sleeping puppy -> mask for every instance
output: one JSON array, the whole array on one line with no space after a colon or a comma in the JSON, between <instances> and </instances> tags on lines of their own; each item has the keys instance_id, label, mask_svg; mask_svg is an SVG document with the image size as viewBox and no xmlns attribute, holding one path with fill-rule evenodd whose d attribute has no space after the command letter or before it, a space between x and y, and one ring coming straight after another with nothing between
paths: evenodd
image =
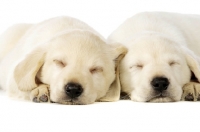
<instances>
[{"instance_id":1,"label":"sleeping puppy","mask_svg":"<svg viewBox=\"0 0 200 132\"><path fill-rule=\"evenodd\" d=\"M59 17L47 20L38 24L20 24L10 27L0 38L0 84L1 88L5 89L11 97L26 99L36 102L55 102L63 104L90 104L96 101L115 101L119 99L120 89L118 70L118 64L120 60L126 52L126 50L123 46L117 45L108 45L104 39L93 29L86 24L76 19L68 17Z\"/></svg>"},{"instance_id":2,"label":"sleeping puppy","mask_svg":"<svg viewBox=\"0 0 200 132\"><path fill-rule=\"evenodd\" d=\"M182 100L200 100L200 83L190 82L191 76L193 73L198 82L200 81L200 36L199 38L200 30L200 16L194 15L187 15L171 13L157 12L147 12L145 13L140 13L128 19L121 25L109 36L108 41L116 43L122 43L127 47L128 51L126 55L121 62L120 67L120 78L123 92L127 93L131 100L142 102L172 102Z\"/></svg>"}]
</instances>

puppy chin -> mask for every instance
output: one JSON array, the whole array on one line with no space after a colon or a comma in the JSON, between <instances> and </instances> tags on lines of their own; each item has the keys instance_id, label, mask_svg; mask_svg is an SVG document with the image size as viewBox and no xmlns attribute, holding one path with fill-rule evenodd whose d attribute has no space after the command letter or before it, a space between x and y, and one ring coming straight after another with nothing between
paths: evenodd
<instances>
[{"instance_id":1,"label":"puppy chin","mask_svg":"<svg viewBox=\"0 0 200 132\"><path fill-rule=\"evenodd\" d=\"M76 101L58 101L60 102L56 102L58 103L66 105L86 105L86 104Z\"/></svg>"},{"instance_id":2,"label":"puppy chin","mask_svg":"<svg viewBox=\"0 0 200 132\"><path fill-rule=\"evenodd\" d=\"M178 96L133 96L132 94L131 99L132 101L141 102L146 102L159 103L174 102L180 101L180 97Z\"/></svg>"},{"instance_id":3,"label":"puppy chin","mask_svg":"<svg viewBox=\"0 0 200 132\"><path fill-rule=\"evenodd\" d=\"M70 99L65 96L62 98L51 97L51 102L53 103L57 103L67 105L86 105L91 104L95 102L95 99L94 101L90 100L86 100L81 98Z\"/></svg>"},{"instance_id":4,"label":"puppy chin","mask_svg":"<svg viewBox=\"0 0 200 132\"><path fill-rule=\"evenodd\" d=\"M156 97L154 98L153 98L146 102L162 103L171 102L175 102L175 100L169 97Z\"/></svg>"},{"instance_id":5,"label":"puppy chin","mask_svg":"<svg viewBox=\"0 0 200 132\"><path fill-rule=\"evenodd\" d=\"M52 103L57 103L65 105L85 105L89 103L84 103L77 100L57 100L55 101L51 100Z\"/></svg>"}]
</instances>

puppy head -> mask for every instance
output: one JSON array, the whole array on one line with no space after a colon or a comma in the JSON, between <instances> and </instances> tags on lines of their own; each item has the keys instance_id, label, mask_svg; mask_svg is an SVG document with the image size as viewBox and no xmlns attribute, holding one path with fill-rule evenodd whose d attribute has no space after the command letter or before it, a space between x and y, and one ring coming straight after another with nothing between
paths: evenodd
<instances>
[{"instance_id":1,"label":"puppy head","mask_svg":"<svg viewBox=\"0 0 200 132\"><path fill-rule=\"evenodd\" d=\"M122 61L121 66L121 71L120 75L122 87L122 90L130 95L131 99L135 101L150 102L163 102L178 101L181 99L182 91L182 86L190 81L191 71L192 71L198 79L200 74L199 71L199 65L197 60L191 52L191 51L187 50L180 45L175 42L164 36L158 35L147 35L131 41L128 48L128 52Z\"/></svg>"},{"instance_id":2,"label":"puppy head","mask_svg":"<svg viewBox=\"0 0 200 132\"><path fill-rule=\"evenodd\" d=\"M44 47L40 47L34 51L29 55L20 63L18 65L15 70L15 79L18 85L19 89L28 91L34 89L40 83L42 83L50 85L50 97L51 101L64 104L89 104L106 97L108 99L110 99L105 101L112 101L116 99L119 95L120 88L113 88L113 83L116 80L115 67L117 67L116 60L118 58L120 58L120 55L126 53L123 47L116 46L114 47L108 45L100 38L92 33L88 31L83 31L77 30L72 32L63 33L55 37L47 42ZM109 90L110 91L117 91L117 94L110 94Z\"/></svg>"}]
</instances>

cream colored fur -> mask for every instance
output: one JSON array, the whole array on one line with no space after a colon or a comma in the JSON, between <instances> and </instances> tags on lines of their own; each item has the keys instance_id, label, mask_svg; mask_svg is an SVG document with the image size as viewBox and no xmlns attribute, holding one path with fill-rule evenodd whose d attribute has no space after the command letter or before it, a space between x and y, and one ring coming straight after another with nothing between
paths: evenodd
<instances>
[{"instance_id":1,"label":"cream colored fur","mask_svg":"<svg viewBox=\"0 0 200 132\"><path fill-rule=\"evenodd\" d=\"M119 60L126 52L126 49L120 45L115 46L107 44L103 37L93 29L86 24L74 18L66 17L56 17L37 24L18 24L11 27L0 37L0 87L6 90L10 97L32 100L36 102L47 102L51 101L64 104L90 104L96 101L115 101L119 99L120 85L115 85L119 87L114 87L112 86L119 83L119 77L115 73L117 69ZM83 89L83 93L75 99L72 99L66 95L64 88L69 82L77 83L81 85ZM111 95L109 91L115 91Z\"/></svg>"},{"instance_id":2,"label":"cream colored fur","mask_svg":"<svg viewBox=\"0 0 200 132\"><path fill-rule=\"evenodd\" d=\"M200 35L200 16L196 15L188 15L172 13L156 12L143 12L145 13L140 13L128 19L115 30L108 38L109 41L113 43L120 43L127 47L128 52L121 62L120 67L120 78L122 87L122 91L127 93L133 101L150 102L159 102L180 101L183 92L181 88L185 87L185 84L189 83L190 88L184 88L184 92L182 100L187 100L187 95L192 92L186 90L191 88L191 86L194 90L193 83L190 83L191 73L192 71L199 82L200 80ZM161 93L156 92L151 85L152 80L156 77L164 77L168 79L170 84L169 84L168 88ZM193 98L198 98L199 94L200 94L198 89L198 94Z\"/></svg>"}]
</instances>

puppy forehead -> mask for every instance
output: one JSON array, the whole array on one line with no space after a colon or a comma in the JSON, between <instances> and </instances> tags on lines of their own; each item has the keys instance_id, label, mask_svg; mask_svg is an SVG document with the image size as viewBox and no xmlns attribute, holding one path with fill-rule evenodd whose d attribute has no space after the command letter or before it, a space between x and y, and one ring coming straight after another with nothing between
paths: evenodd
<instances>
[{"instance_id":1,"label":"puppy forehead","mask_svg":"<svg viewBox=\"0 0 200 132\"><path fill-rule=\"evenodd\" d=\"M65 49L67 48L71 48L78 49L76 48L84 49L84 47L87 48L95 48L92 50L96 49L100 49L99 48L105 47L106 44L105 43L102 39L94 34L86 32L85 33L83 32L71 32L73 33L68 33L62 34L59 36L58 36L51 40L52 47L53 45L55 49L56 48L61 48L65 47Z\"/></svg>"},{"instance_id":2,"label":"puppy forehead","mask_svg":"<svg viewBox=\"0 0 200 132\"><path fill-rule=\"evenodd\" d=\"M132 63L134 61L138 62L138 61L142 63L149 62L155 62L153 61L161 62L166 61L166 62L175 60L180 61L182 58L183 60L183 55L181 49L178 44L174 43L170 41L158 40L153 40L149 39L147 40L143 39L135 42L132 42L132 44L129 48L129 53L128 51L127 56L132 59Z\"/></svg>"},{"instance_id":3,"label":"puppy forehead","mask_svg":"<svg viewBox=\"0 0 200 132\"><path fill-rule=\"evenodd\" d=\"M169 54L177 53L175 54L181 53L181 48L180 50L179 44L178 44L175 42L165 38L152 38L148 37L150 38L143 38L136 40L130 43L133 43L131 44L130 45L130 49L132 49L132 51L136 53L140 52L153 54L154 53L164 54L171 53Z\"/></svg>"},{"instance_id":4,"label":"puppy forehead","mask_svg":"<svg viewBox=\"0 0 200 132\"><path fill-rule=\"evenodd\" d=\"M109 57L110 49L108 45L100 38L99 37L92 34L85 34L79 33L81 34L68 34L62 35L58 37L51 40L50 42L50 46L48 50L48 56L51 58L60 58L63 60L67 60L65 59L72 60L78 60L87 62L91 61L95 62L94 61L100 62L98 61L105 61L112 58Z\"/></svg>"}]
</instances>

